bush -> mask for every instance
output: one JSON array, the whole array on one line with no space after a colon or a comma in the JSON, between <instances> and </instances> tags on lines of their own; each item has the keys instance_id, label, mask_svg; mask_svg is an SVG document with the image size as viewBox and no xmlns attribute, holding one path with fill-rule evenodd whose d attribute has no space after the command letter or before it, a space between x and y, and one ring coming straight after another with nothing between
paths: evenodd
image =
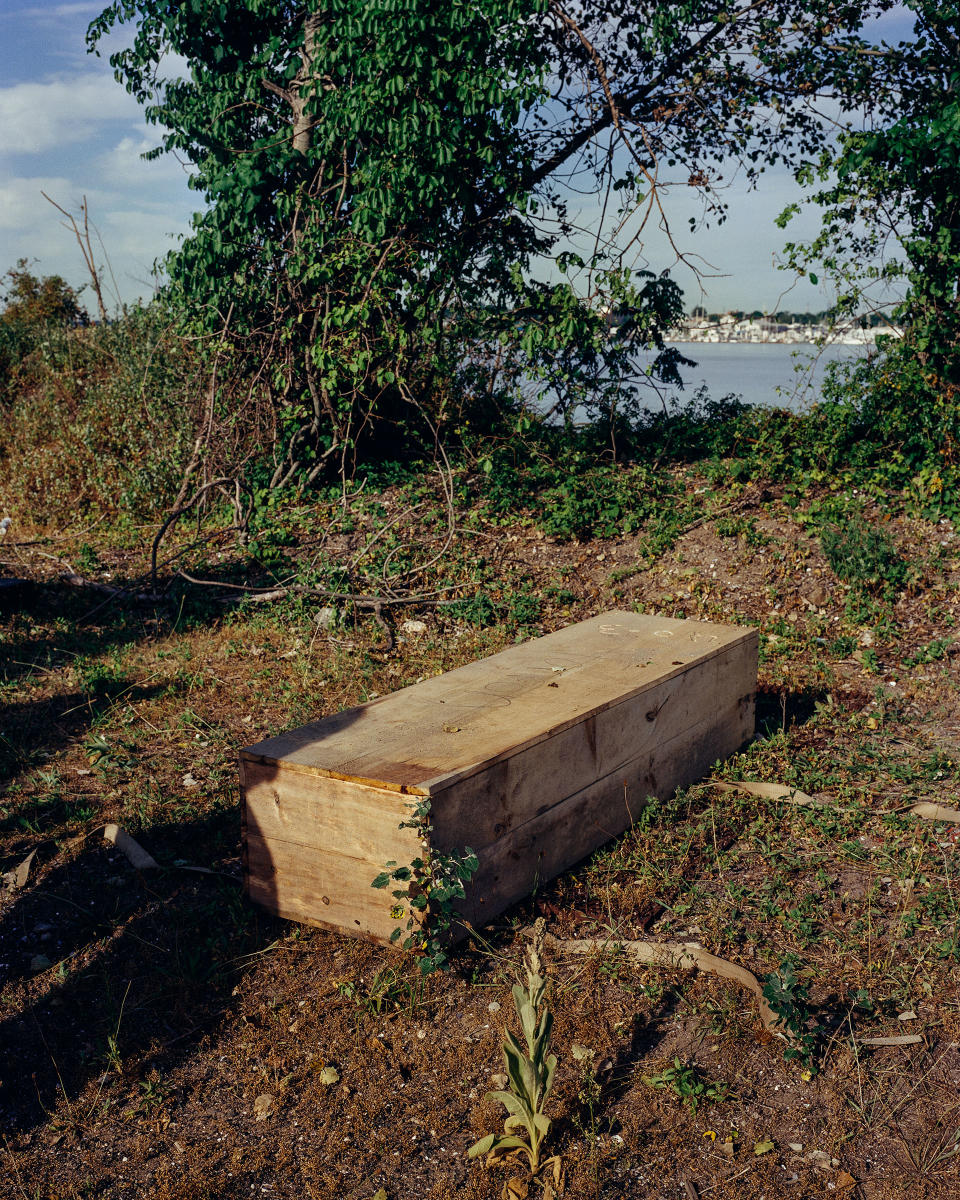
<instances>
[{"instance_id":1,"label":"bush","mask_svg":"<svg viewBox=\"0 0 960 1200\"><path fill-rule=\"evenodd\" d=\"M154 307L133 309L111 325L83 328L45 325L17 343L9 333L0 332L0 344L21 355L15 362L5 418L0 429L0 508L27 516L33 521L66 523L96 515L154 518L176 493L194 437L192 360L182 344L168 339L162 313Z\"/></svg>"},{"instance_id":2,"label":"bush","mask_svg":"<svg viewBox=\"0 0 960 1200\"><path fill-rule=\"evenodd\" d=\"M0 400L11 398L20 380L20 373L38 347L46 340L70 328L87 325L89 321L86 313L80 306L76 292L59 276L36 277L28 269L28 260L22 259L3 277L6 282L5 290L0 295L4 307L0 315Z\"/></svg>"}]
</instances>

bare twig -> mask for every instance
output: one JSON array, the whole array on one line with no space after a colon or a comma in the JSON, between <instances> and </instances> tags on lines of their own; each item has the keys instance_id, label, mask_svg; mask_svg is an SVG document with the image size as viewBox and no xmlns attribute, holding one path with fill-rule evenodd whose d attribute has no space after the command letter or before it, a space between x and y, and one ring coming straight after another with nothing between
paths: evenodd
<instances>
[{"instance_id":1,"label":"bare twig","mask_svg":"<svg viewBox=\"0 0 960 1200\"><path fill-rule=\"evenodd\" d=\"M169 513L161 525L154 539L151 549L151 578L153 590L157 591L157 561L160 546L167 532L181 517L195 506L214 488L219 488L222 492L228 485L233 487L233 495L228 497L235 510L237 520L234 529L244 536L248 528L250 512L249 504L244 512L241 498L244 487L238 479L222 476L199 487L189 501L180 504Z\"/></svg>"},{"instance_id":2,"label":"bare twig","mask_svg":"<svg viewBox=\"0 0 960 1200\"><path fill-rule=\"evenodd\" d=\"M104 302L99 272L93 255L90 235L88 206L85 194L80 205L80 212L83 223L83 230L80 229L73 215L41 190L41 195L55 208L68 219L64 226L72 230L79 246L86 265L97 302L99 319L103 324L109 320Z\"/></svg>"}]
</instances>

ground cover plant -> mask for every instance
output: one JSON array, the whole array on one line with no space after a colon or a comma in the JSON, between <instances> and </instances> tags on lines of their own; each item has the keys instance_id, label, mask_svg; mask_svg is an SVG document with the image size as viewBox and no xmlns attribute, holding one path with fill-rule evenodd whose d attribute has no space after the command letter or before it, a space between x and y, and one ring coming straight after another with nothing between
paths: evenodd
<instances>
[{"instance_id":1,"label":"ground cover plant","mask_svg":"<svg viewBox=\"0 0 960 1200\"><path fill-rule=\"evenodd\" d=\"M277 492L238 534L230 505L172 529L159 557L163 599L151 599L148 537L102 526L42 527L16 514L0 546L5 588L0 817L3 871L31 862L0 902L3 1160L18 1195L201 1195L498 1196L506 1180L526 1187L523 1162L487 1167L466 1151L501 1125L501 1042L532 923L547 921L544 975L555 1056L548 1149L563 1169L542 1182L569 1195L795 1194L826 1189L877 1197L948 1196L957 1185L958 846L951 827L912 814L917 800L956 806L960 772L958 677L960 551L952 524L863 476L849 507L910 570L877 586L839 578L822 542L823 529L843 526L834 480L762 478L729 448L758 430L754 416L744 429L672 426L656 502L641 522L582 524L580 539L547 526L534 489L505 514L480 459L452 465L452 492L437 471L406 472L347 493ZM694 787L649 810L630 832L450 953L450 970L423 976L414 956L271 919L247 904L239 886L237 747L612 606L759 625L761 656L757 741L717 769L720 778L771 781L804 790L813 807ZM795 1043L771 1036L739 989L715 977L640 965L618 947L633 938L694 942L750 969L796 1031ZM101 833L106 822L120 824L160 865L140 872ZM377 611L349 598L376 581L386 602ZM595 939L595 953L571 959L562 949L567 939ZM177 571L224 586L190 585ZM283 585L310 580L317 594Z\"/></svg>"}]
</instances>

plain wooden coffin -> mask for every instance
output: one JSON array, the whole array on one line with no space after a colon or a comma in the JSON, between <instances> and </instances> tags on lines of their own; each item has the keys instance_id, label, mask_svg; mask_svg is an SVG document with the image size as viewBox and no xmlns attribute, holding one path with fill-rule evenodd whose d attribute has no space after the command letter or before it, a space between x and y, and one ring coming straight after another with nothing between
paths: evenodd
<instances>
[{"instance_id":1,"label":"plain wooden coffin","mask_svg":"<svg viewBox=\"0 0 960 1200\"><path fill-rule=\"evenodd\" d=\"M446 853L471 847L481 861L462 909L466 919L478 926L629 827L644 805L696 780L753 736L758 644L757 630L613 611L520 645L245 749L241 753L246 888L252 899L282 917L386 940L397 925L392 894L370 886L387 862L408 863L421 852L418 830L402 826L426 797L430 800L433 845Z\"/></svg>"}]
</instances>

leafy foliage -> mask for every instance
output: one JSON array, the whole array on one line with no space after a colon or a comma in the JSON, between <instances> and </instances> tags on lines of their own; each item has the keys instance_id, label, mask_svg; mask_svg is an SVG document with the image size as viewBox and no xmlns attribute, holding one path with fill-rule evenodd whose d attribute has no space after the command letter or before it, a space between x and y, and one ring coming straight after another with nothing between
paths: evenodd
<instances>
[{"instance_id":1,"label":"leafy foliage","mask_svg":"<svg viewBox=\"0 0 960 1200\"><path fill-rule=\"evenodd\" d=\"M960 277L960 45L957 38L960 5L929 0L907 0L905 7L915 15L913 37L893 45L884 43L867 51L875 68L860 80L863 102L870 114L866 127L842 135L837 149L826 148L818 160L806 163L798 174L802 182L825 184L812 198L824 209L820 235L810 244L791 244L788 249L791 264L802 271L814 266L829 276L838 289L837 316L856 312L879 287L888 303L891 286L903 295L889 315L906 326L906 351L923 367L931 393L960 384L958 281ZM780 219L784 225L798 208L794 204Z\"/></svg>"},{"instance_id":2,"label":"leafy foliage","mask_svg":"<svg viewBox=\"0 0 960 1200\"><path fill-rule=\"evenodd\" d=\"M787 959L779 970L768 977L762 989L763 995L778 1018L791 1040L784 1052L785 1059L800 1061L811 1074L817 1071L816 1058L820 1041L820 1030L811 1017L808 1002L808 990L797 976L794 963Z\"/></svg>"},{"instance_id":3,"label":"leafy foliage","mask_svg":"<svg viewBox=\"0 0 960 1200\"><path fill-rule=\"evenodd\" d=\"M27 259L22 259L3 276L6 286L0 298L3 307L0 313L0 400L11 398L25 381L24 363L41 347L48 336L61 336L66 329L88 324L88 316L80 305L76 292L59 276L38 277L30 271Z\"/></svg>"},{"instance_id":4,"label":"leafy foliage","mask_svg":"<svg viewBox=\"0 0 960 1200\"><path fill-rule=\"evenodd\" d=\"M828 561L838 578L871 590L894 589L902 585L906 577L907 568L888 535L881 529L865 520L862 516L853 515L842 526L829 525L821 532L821 544Z\"/></svg>"},{"instance_id":5,"label":"leafy foliage","mask_svg":"<svg viewBox=\"0 0 960 1200\"><path fill-rule=\"evenodd\" d=\"M169 315L158 305L133 309L111 324L77 329L47 324L18 345L8 379L10 401L0 431L0 487L5 505L12 511L27 514L36 522L56 521L66 525L91 514L151 518L174 497L195 436L193 404L196 362L188 347L169 336ZM13 328L0 323L0 359L5 328Z\"/></svg>"},{"instance_id":6,"label":"leafy foliage","mask_svg":"<svg viewBox=\"0 0 960 1200\"><path fill-rule=\"evenodd\" d=\"M10 269L3 278L7 281L6 291L0 298L4 306L0 316L0 324L10 326L44 327L49 324L68 326L88 324L89 319L79 303L77 292L58 275L39 278L30 271L28 259L20 259L14 268Z\"/></svg>"},{"instance_id":7,"label":"leafy foliage","mask_svg":"<svg viewBox=\"0 0 960 1200\"><path fill-rule=\"evenodd\" d=\"M700 1104L721 1102L729 1097L729 1089L725 1083L705 1080L692 1064L682 1062L679 1057L674 1057L672 1065L652 1076L644 1076L644 1081L648 1086L670 1090L687 1108L691 1114L695 1115Z\"/></svg>"},{"instance_id":8,"label":"leafy foliage","mask_svg":"<svg viewBox=\"0 0 960 1200\"><path fill-rule=\"evenodd\" d=\"M458 918L456 903L466 897L466 888L479 866L479 860L468 846L461 852L443 852L431 846L430 800L423 800L418 804L410 821L401 823L400 828L415 828L420 834L423 853L412 860L409 866L390 861L371 883L372 888L384 889L393 881L402 885L391 893L398 902L392 910L393 917L406 925L395 927L390 942L400 942L404 949L418 951L421 974L427 975L448 966L446 948L452 926Z\"/></svg>"},{"instance_id":9,"label":"leafy foliage","mask_svg":"<svg viewBox=\"0 0 960 1200\"><path fill-rule=\"evenodd\" d=\"M820 119L797 100L819 88L845 101L861 68L858 29L865 13L890 6L815 0L621 5L620 0L482 0L439 6L420 0L191 1L115 0L89 28L92 48L126 23L137 26L131 43L110 59L119 78L165 131L156 153L175 152L193 167L192 183L206 203L189 238L167 262L171 289L190 331L211 347L226 343L277 415L273 484L350 465L372 448L433 445L441 435L490 428L531 400L569 421L580 406L614 420L654 380L675 379L682 360L662 337L681 310L679 288L663 274L630 270L624 254L662 209L659 171L686 173L691 185L706 189L710 214L722 220L722 205L709 188L732 153L754 178L766 163L816 152L824 136ZM604 192L603 221L589 248L581 247L570 197L582 187ZM163 60L171 52L187 59L189 76L163 80ZM652 369L637 365L637 348L655 351Z\"/></svg>"}]
</instances>

